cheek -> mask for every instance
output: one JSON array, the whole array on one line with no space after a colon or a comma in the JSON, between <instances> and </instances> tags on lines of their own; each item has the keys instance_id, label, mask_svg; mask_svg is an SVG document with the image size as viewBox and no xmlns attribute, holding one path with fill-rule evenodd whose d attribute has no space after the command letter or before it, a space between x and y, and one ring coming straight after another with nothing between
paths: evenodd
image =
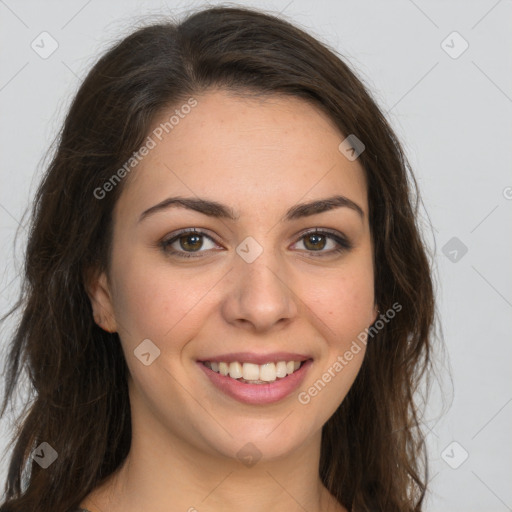
<instances>
[{"instance_id":1,"label":"cheek","mask_svg":"<svg viewBox=\"0 0 512 512\"><path fill-rule=\"evenodd\" d=\"M186 320L198 312L207 302L207 294L215 283L214 276L207 273L196 275L191 279L190 275L175 270L171 270L169 265L146 261L142 258L133 257L129 260L120 259L117 269L117 286L114 297L115 313L120 325L120 329L124 330L133 343L144 338L154 339L157 344L162 343L179 330L181 338L186 338L186 333L182 332L190 322Z\"/></svg>"},{"instance_id":2,"label":"cheek","mask_svg":"<svg viewBox=\"0 0 512 512\"><path fill-rule=\"evenodd\" d=\"M366 267L357 272L352 266L353 270L335 279L326 280L325 292L316 294L310 303L314 316L323 321L316 325L322 325L321 331L324 339L318 342L323 348L319 353L318 364L308 380L303 387L297 397L300 404L314 411L317 426L324 424L344 400L359 372L366 353L365 330L373 322L374 292L372 271Z\"/></svg>"},{"instance_id":3,"label":"cheek","mask_svg":"<svg viewBox=\"0 0 512 512\"><path fill-rule=\"evenodd\" d=\"M374 291L373 274L371 269L365 268L348 271L334 278L325 279L321 290L317 287L315 293L309 295L309 302L316 315L325 322L329 328L326 336L332 343L336 343L342 346L353 339L373 322L374 314Z\"/></svg>"}]
</instances>

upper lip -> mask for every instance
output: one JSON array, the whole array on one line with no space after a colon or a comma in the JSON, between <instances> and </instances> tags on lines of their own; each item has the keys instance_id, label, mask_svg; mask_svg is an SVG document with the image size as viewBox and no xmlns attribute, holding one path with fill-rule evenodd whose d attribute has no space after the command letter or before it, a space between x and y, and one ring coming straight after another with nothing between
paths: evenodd
<instances>
[{"instance_id":1,"label":"upper lip","mask_svg":"<svg viewBox=\"0 0 512 512\"><path fill-rule=\"evenodd\" d=\"M218 362L216 363L224 362L228 363L235 362L246 362L260 365L271 362L276 363L280 361L305 361L312 358L311 356L302 354L287 352L276 352L265 354L259 354L247 352L239 352L235 353L231 353L202 358L197 361L202 362Z\"/></svg>"}]
</instances>

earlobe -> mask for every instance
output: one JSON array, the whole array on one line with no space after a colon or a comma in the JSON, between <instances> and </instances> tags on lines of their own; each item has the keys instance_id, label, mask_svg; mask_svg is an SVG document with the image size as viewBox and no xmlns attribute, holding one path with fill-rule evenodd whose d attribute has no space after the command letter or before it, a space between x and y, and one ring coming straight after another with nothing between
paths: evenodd
<instances>
[{"instance_id":1,"label":"earlobe","mask_svg":"<svg viewBox=\"0 0 512 512\"><path fill-rule=\"evenodd\" d=\"M111 333L117 332L117 326L115 320L112 303L111 295L106 274L103 271L100 275L89 272L86 278L85 287L91 303L95 323L104 330Z\"/></svg>"}]
</instances>

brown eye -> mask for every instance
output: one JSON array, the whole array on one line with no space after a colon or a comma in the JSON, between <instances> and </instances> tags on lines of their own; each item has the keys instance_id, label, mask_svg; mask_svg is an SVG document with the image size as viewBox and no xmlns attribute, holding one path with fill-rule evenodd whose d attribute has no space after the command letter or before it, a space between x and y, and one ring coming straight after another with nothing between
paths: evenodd
<instances>
[{"instance_id":1,"label":"brown eye","mask_svg":"<svg viewBox=\"0 0 512 512\"><path fill-rule=\"evenodd\" d=\"M180 243L180 247L185 250L189 250L196 251L200 249L203 244L202 236L197 234L186 234L188 235L183 235L178 238L178 240Z\"/></svg>"},{"instance_id":2,"label":"brown eye","mask_svg":"<svg viewBox=\"0 0 512 512\"><path fill-rule=\"evenodd\" d=\"M168 254L186 258L194 257L200 257L202 253L216 246L214 240L209 236L202 232L194 230L183 230L171 238L162 241L160 244L164 252ZM204 248L205 240L213 245L210 247L206 247L206 250L200 250ZM197 253L199 254L196 256L191 253Z\"/></svg>"},{"instance_id":3,"label":"brown eye","mask_svg":"<svg viewBox=\"0 0 512 512\"><path fill-rule=\"evenodd\" d=\"M309 234L304 237L304 243L305 247L309 250L322 250L326 244L325 235L314 233L312 234Z\"/></svg>"},{"instance_id":4,"label":"brown eye","mask_svg":"<svg viewBox=\"0 0 512 512\"><path fill-rule=\"evenodd\" d=\"M301 240L305 248L306 252L313 253L312 256L319 257L328 256L350 250L352 247L351 243L339 232L332 233L328 231L322 231L316 230L302 235Z\"/></svg>"},{"instance_id":5,"label":"brown eye","mask_svg":"<svg viewBox=\"0 0 512 512\"><path fill-rule=\"evenodd\" d=\"M190 230L183 230L171 238L161 241L159 245L166 254L186 258L201 257L201 254L215 248L216 244L214 240L204 232L188 229ZM353 247L344 236L339 233L332 233L328 231L321 231L317 230L305 234L300 238L305 248L304 250L316 257L328 256L349 250ZM212 247L204 247L205 242L212 244Z\"/></svg>"}]
</instances>

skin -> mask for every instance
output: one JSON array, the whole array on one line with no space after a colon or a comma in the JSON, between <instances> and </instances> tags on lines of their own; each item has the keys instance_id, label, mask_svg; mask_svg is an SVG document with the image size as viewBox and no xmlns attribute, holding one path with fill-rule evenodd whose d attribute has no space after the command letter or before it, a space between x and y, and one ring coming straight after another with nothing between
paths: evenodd
<instances>
[{"instance_id":1,"label":"skin","mask_svg":"<svg viewBox=\"0 0 512 512\"><path fill-rule=\"evenodd\" d=\"M326 115L303 99L279 96L240 98L219 89L195 96L199 103L138 165L128 178L114 211L114 237L110 275L98 274L87 285L96 321L106 330L118 332L130 372L129 389L131 403L133 439L127 462L106 484L92 492L81 505L92 512L181 511L345 511L334 501L318 477L322 426L337 409L356 377L364 357L365 346L307 405L299 403L297 393L308 389L349 348L358 335L375 320L373 250L368 219L367 189L363 169L357 160L349 161L337 148L344 137ZM240 351L267 352L286 351L310 354L314 362L299 390L276 404L250 406L228 397L214 387L195 362L207 356ZM218 219L182 207L165 209L138 222L142 212L170 196L202 197L228 205L240 214L238 220ZM339 193L361 206L364 217L346 206L292 221L279 221L287 209L299 203L331 197ZM202 237L203 245L189 238L172 243L175 250L200 256L188 259L166 254L157 242L183 228L197 228L213 238ZM328 237L308 242L304 230L330 229L345 235L354 247L337 255L331 252L338 244ZM161 350L160 356L146 367L133 353L143 339L149 339ZM251 264L237 255L236 247L250 235L264 250ZM249 468L235 455L249 441L258 448L262 458ZM155 127L173 113L174 107L154 121Z\"/></svg>"}]
</instances>

